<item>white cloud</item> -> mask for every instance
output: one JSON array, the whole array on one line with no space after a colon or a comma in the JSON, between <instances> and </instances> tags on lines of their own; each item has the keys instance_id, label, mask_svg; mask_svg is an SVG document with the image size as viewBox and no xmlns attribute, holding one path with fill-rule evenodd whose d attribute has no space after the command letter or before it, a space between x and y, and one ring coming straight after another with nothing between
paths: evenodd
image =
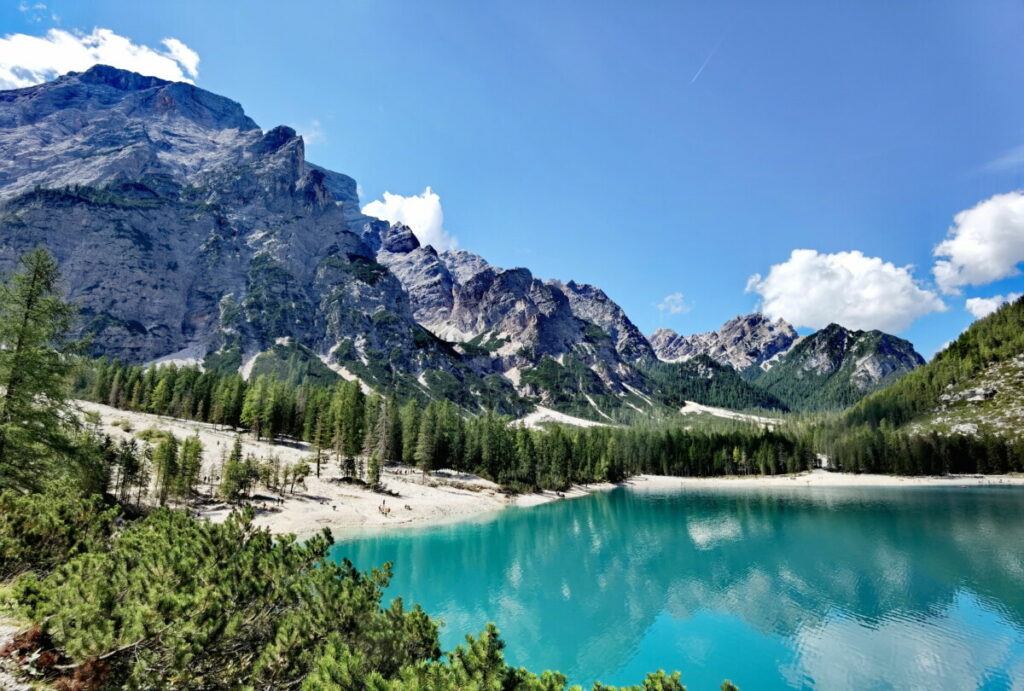
<instances>
[{"instance_id":1,"label":"white cloud","mask_svg":"<svg viewBox=\"0 0 1024 691\"><path fill-rule=\"evenodd\" d=\"M432 245L436 250L455 249L458 244L457 239L449 234L443 227L444 217L439 195L428 186L422 194L408 197L384 191L383 201L378 200L370 202L362 208L363 213L394 223L400 223L408 225L423 245Z\"/></svg>"},{"instance_id":2,"label":"white cloud","mask_svg":"<svg viewBox=\"0 0 1024 691\"><path fill-rule=\"evenodd\" d=\"M771 318L782 318L799 327L821 328L833 322L852 329L875 329L895 333L905 330L916 319L931 312L945 310L946 306L934 292L920 287L913 278L912 267L898 267L877 257L869 257L858 251L821 254L814 250L798 249L793 251L787 261L772 266L766 278L757 273L748 280L746 291L760 294L762 301L761 310Z\"/></svg>"},{"instance_id":3,"label":"white cloud","mask_svg":"<svg viewBox=\"0 0 1024 691\"><path fill-rule=\"evenodd\" d=\"M947 294L958 294L962 286L987 284L1019 273L1018 264L1024 260L1024 193L1013 192L994 196L969 209L957 214L945 240L935 247L934 256L942 258L935 262L933 273L940 288Z\"/></svg>"},{"instance_id":4,"label":"white cloud","mask_svg":"<svg viewBox=\"0 0 1024 691\"><path fill-rule=\"evenodd\" d=\"M319 120L314 119L304 126L294 126L294 128L303 139L306 145L317 144L324 141L325 135Z\"/></svg>"},{"instance_id":5,"label":"white cloud","mask_svg":"<svg viewBox=\"0 0 1024 691\"><path fill-rule=\"evenodd\" d=\"M1022 293L1012 293L1005 295L998 295L987 298L970 298L965 301L965 307L975 318L980 319L989 315L996 311L1002 304L1015 301L1022 297Z\"/></svg>"},{"instance_id":6,"label":"white cloud","mask_svg":"<svg viewBox=\"0 0 1024 691\"><path fill-rule=\"evenodd\" d=\"M96 28L89 34L52 29L43 36L31 36L24 34L9 34L0 38L0 89L22 88L43 82L70 71L84 71L96 64L105 64L169 80L190 82L198 76L199 55L178 39L167 38L162 41L164 50L138 45L108 29Z\"/></svg>"},{"instance_id":7,"label":"white cloud","mask_svg":"<svg viewBox=\"0 0 1024 691\"><path fill-rule=\"evenodd\" d=\"M657 306L660 311L675 315L685 313L690 310L690 306L685 301L683 293L678 292L666 296Z\"/></svg>"},{"instance_id":8,"label":"white cloud","mask_svg":"<svg viewBox=\"0 0 1024 691\"><path fill-rule=\"evenodd\" d=\"M198 53L191 49L181 41L175 38L166 38L161 41L167 50L167 54L180 65L188 74L194 78L198 76L198 66L200 59Z\"/></svg>"}]
</instances>

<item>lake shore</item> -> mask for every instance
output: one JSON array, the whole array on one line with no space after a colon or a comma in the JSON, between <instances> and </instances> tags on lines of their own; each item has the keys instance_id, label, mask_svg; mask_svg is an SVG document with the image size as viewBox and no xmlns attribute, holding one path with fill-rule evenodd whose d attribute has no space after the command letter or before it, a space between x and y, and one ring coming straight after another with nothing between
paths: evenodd
<instances>
[{"instance_id":1,"label":"lake shore","mask_svg":"<svg viewBox=\"0 0 1024 691\"><path fill-rule=\"evenodd\" d=\"M256 509L255 525L265 527L278 534L292 533L301 538L309 537L328 527L335 536L364 529L402 528L484 518L510 506L531 507L559 500L586 496L592 492L615 488L608 483L574 487L561 493L547 491L515 496L504 495L496 483L474 475L447 470L439 470L425 476L417 469L394 464L384 469L381 480L385 492L375 492L362 485L344 482L336 461L324 459L319 478L313 473L294 493L286 492L279 497L261 490L247 502ZM101 431L116 439L134 438L139 432L152 428L169 432L181 439L197 434L203 446L201 477L209 479L200 483L199 491L208 497L213 496L223 462L238 434L237 430L211 424L119 409L86 401L75 401L81 411L96 414ZM306 442L292 441L272 443L244 434L240 436L243 455L264 459L274 456L285 465L311 460L314 451ZM189 506L194 516L222 522L234 508L230 505L211 499Z\"/></svg>"},{"instance_id":2,"label":"lake shore","mask_svg":"<svg viewBox=\"0 0 1024 691\"><path fill-rule=\"evenodd\" d=\"M876 474L862 474L835 472L818 469L813 471L791 475L767 476L687 477L644 475L632 477L624 484L635 489L660 490L678 488L727 488L750 487L754 488L773 487L886 487L941 486L945 487L1011 485L1024 486L1024 475L959 475L937 476L899 476Z\"/></svg>"},{"instance_id":3,"label":"lake shore","mask_svg":"<svg viewBox=\"0 0 1024 691\"><path fill-rule=\"evenodd\" d=\"M257 511L255 524L279 534L291 533L305 539L328 527L336 537L366 529L399 529L467 520L486 520L509 507L533 507L559 500L576 498L622 486L638 491L708 488L819 487L870 487L1024 485L1024 476L988 476L904 477L881 475L836 473L820 470L796 475L699 478L640 475L618 485L603 483L574 487L562 493L547 491L515 496L505 495L496 483L474 475L443 469L425 476L416 469L398 465L386 468L381 478L386 493L375 492L361 485L343 482L336 462L324 461L319 478L312 474L294 493L286 492L280 497L257 492L249 502ZM129 438L150 427L170 431L181 439L196 434L204 446L202 477L218 477L221 465L238 431L209 424L117 409L104 405L80 401L76 405L98 416L101 429L115 438ZM241 435L243 453L262 459L276 456L284 465L311 459L313 450L304 442L270 443ZM222 522L234 507L211 499L190 507L196 516ZM213 494L213 482L200 485L201 493Z\"/></svg>"}]
</instances>

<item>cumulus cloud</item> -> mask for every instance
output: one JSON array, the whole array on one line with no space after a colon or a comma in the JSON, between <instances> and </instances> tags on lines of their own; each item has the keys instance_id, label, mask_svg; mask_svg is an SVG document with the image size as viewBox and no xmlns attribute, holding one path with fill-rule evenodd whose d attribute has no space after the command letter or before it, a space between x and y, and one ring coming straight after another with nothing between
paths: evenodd
<instances>
[{"instance_id":1,"label":"cumulus cloud","mask_svg":"<svg viewBox=\"0 0 1024 691\"><path fill-rule=\"evenodd\" d=\"M934 254L938 259L932 269L939 288L947 294L958 294L962 286L987 284L1019 273L1018 264L1024 260L1024 192L1013 192L994 196L969 209L957 214L945 240L935 247Z\"/></svg>"},{"instance_id":2,"label":"cumulus cloud","mask_svg":"<svg viewBox=\"0 0 1024 691\"><path fill-rule=\"evenodd\" d=\"M1022 293L1012 293L1005 295L998 295L987 298L970 298L965 301L965 307L975 318L979 319L988 316L997 310L1002 304L1015 301L1022 297Z\"/></svg>"},{"instance_id":3,"label":"cumulus cloud","mask_svg":"<svg viewBox=\"0 0 1024 691\"><path fill-rule=\"evenodd\" d=\"M119 35L108 29L96 28L90 33L52 29L43 36L32 36L24 34L9 34L0 38L0 89L22 88L43 82L70 71L84 71L96 64L105 64L169 80L192 82L198 75L199 55L178 39L168 38L162 40L163 50L133 43L129 38Z\"/></svg>"},{"instance_id":4,"label":"cumulus cloud","mask_svg":"<svg viewBox=\"0 0 1024 691\"><path fill-rule=\"evenodd\" d=\"M683 293L678 292L666 296L657 306L659 311L674 315L684 313L689 311L690 307L685 301Z\"/></svg>"},{"instance_id":5,"label":"cumulus cloud","mask_svg":"<svg viewBox=\"0 0 1024 691\"><path fill-rule=\"evenodd\" d=\"M820 328L835 322L852 329L875 329L897 333L907 329L915 319L932 312L945 310L946 306L934 292L921 287L914 279L911 266L898 267L877 257L869 257L858 251L821 254L814 250L798 249L793 251L787 261L772 266L766 277L756 274L749 279L746 290L760 295L762 299L761 310L771 318L782 318L799 327Z\"/></svg>"},{"instance_id":6,"label":"cumulus cloud","mask_svg":"<svg viewBox=\"0 0 1024 691\"><path fill-rule=\"evenodd\" d=\"M433 246L436 250L455 249L458 243L456 238L449 234L443 227L444 217L439 195L428 186L421 195L405 196L384 192L383 199L370 202L362 208L363 213L394 223L401 223L409 226L421 243Z\"/></svg>"}]
</instances>

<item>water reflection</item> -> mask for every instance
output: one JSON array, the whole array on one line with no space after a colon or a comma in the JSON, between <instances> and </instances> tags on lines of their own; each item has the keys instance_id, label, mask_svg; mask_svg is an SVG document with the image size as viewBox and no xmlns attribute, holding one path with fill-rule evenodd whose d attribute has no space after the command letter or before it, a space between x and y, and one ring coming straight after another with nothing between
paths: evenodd
<instances>
[{"instance_id":1,"label":"water reflection","mask_svg":"<svg viewBox=\"0 0 1024 691\"><path fill-rule=\"evenodd\" d=\"M374 535L336 545L335 551L363 568L393 560L397 573L390 592L420 603L447 623L442 642L449 647L494 620L507 637L509 661L536 669L559 668L577 682L625 683L655 668L681 669L691 689L714 688L726 675L746 688L883 688L888 687L1009 688L1024 672L1024 492L1009 488L808 489L656 492L624 490L527 510L508 511L487 522Z\"/></svg>"}]
</instances>

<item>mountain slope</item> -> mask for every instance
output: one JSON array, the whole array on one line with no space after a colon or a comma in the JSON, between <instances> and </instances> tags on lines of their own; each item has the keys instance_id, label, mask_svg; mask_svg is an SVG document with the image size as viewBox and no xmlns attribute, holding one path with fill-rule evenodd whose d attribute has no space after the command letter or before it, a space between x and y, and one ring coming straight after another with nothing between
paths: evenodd
<instances>
[{"instance_id":1,"label":"mountain slope","mask_svg":"<svg viewBox=\"0 0 1024 691\"><path fill-rule=\"evenodd\" d=\"M799 341L771 367L753 379L754 383L776 396L794 410L823 410L843 408L892 383L925 362L908 341L877 331L851 331L834 323Z\"/></svg>"},{"instance_id":2,"label":"mountain slope","mask_svg":"<svg viewBox=\"0 0 1024 691\"><path fill-rule=\"evenodd\" d=\"M262 132L236 103L194 87L100 66L38 86L0 93L0 268L9 269L21 252L44 244L60 262L70 297L81 304L83 334L90 338L94 351L136 362L164 359L202 360L216 353L219 366L243 367L284 338L309 349L331 367L346 368L372 384L422 396L435 395L422 380L426 371L444 372L470 390L491 389L489 363L463 357L417 324L401 284L376 258L372 242L387 223L361 215L352 178L306 164L302 139L286 126ZM510 383L503 383L511 401L515 398Z\"/></svg>"},{"instance_id":3,"label":"mountain slope","mask_svg":"<svg viewBox=\"0 0 1024 691\"><path fill-rule=\"evenodd\" d=\"M983 431L1006 437L1024 438L1024 297L1012 303L1004 305L994 313L977 321L926 365L909 374L891 386L864 399L843 414L842 424L850 428L865 424L876 426L885 421L893 427L906 427L914 431L972 434Z\"/></svg>"},{"instance_id":4,"label":"mountain slope","mask_svg":"<svg viewBox=\"0 0 1024 691\"><path fill-rule=\"evenodd\" d=\"M357 377L370 386L424 398L448 397L468 406L522 412L524 397L598 419L654 409L651 383L636 365L655 357L646 340L614 301L594 286L538 280L525 268L501 269L466 251L440 252L421 246L409 229L362 215L354 179L307 162L302 139L288 126L262 131L235 102L188 84L174 83L102 66L36 86L0 93L0 269L10 269L19 255L38 245L46 246L60 262L69 294L81 307L80 333L89 338L93 352L135 362L203 363L220 371L275 372L320 379Z\"/></svg>"}]
</instances>

